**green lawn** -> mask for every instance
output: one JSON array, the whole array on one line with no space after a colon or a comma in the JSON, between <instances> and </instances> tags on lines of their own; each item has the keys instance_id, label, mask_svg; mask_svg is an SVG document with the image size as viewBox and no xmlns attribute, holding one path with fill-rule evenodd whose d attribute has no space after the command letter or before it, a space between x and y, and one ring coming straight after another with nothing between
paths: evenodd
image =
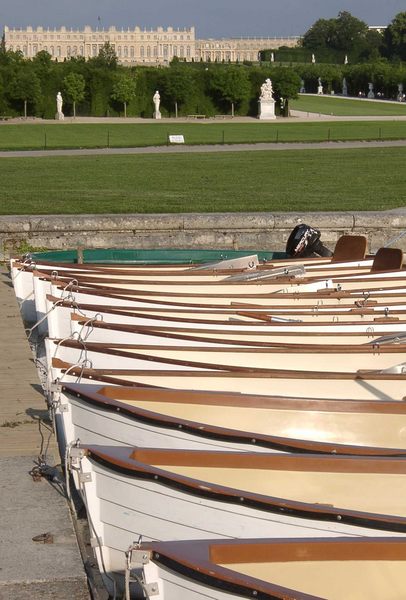
<instances>
[{"instance_id":1,"label":"green lawn","mask_svg":"<svg viewBox=\"0 0 406 600\"><path fill-rule=\"evenodd\" d=\"M168 134L184 134L186 144L218 144L223 142L227 144L242 143L306 141L312 142L330 140L406 139L406 121L364 122L319 122L305 123L279 122L265 123L257 121L246 123L229 122L217 123L208 121L203 123L175 123L170 125L165 123L125 124L72 124L68 123L54 124L0 124L0 150L68 148L121 147L130 147L160 145L166 145Z\"/></svg>"},{"instance_id":2,"label":"green lawn","mask_svg":"<svg viewBox=\"0 0 406 600\"><path fill-rule=\"evenodd\" d=\"M384 210L404 205L406 184L406 148L377 148L373 149L289 151L269 152L205 153L192 154L73 157L19 158L0 158L1 197L0 214L161 213L173 212L308 211Z\"/></svg>"},{"instance_id":3,"label":"green lawn","mask_svg":"<svg viewBox=\"0 0 406 600\"><path fill-rule=\"evenodd\" d=\"M301 94L297 100L292 100L290 104L291 109L313 113L318 113L337 116L398 116L396 115L406 116L406 103L399 103L393 104L380 101L369 101L331 96L310 96Z\"/></svg>"}]
</instances>

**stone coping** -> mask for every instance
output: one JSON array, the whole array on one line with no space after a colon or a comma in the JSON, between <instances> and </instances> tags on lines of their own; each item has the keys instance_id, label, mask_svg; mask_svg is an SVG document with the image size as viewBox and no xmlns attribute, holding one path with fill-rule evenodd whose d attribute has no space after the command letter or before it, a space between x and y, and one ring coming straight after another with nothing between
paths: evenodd
<instances>
[{"instance_id":1,"label":"stone coping","mask_svg":"<svg viewBox=\"0 0 406 600\"><path fill-rule=\"evenodd\" d=\"M335 230L341 228L354 230L358 227L372 227L401 229L406 227L406 212L396 212L368 211L355 213L349 212L329 212L277 213L208 213L164 214L76 215L12 215L0 216L0 234L19 233L81 231L158 230L195 230L199 229L238 230L289 229L300 223L304 222L318 228Z\"/></svg>"},{"instance_id":2,"label":"stone coping","mask_svg":"<svg viewBox=\"0 0 406 600\"><path fill-rule=\"evenodd\" d=\"M151 214L55 215L12 215L0 216L0 253L5 259L20 247L30 249L40 248L57 249L96 248L184 248L282 250L292 229L299 223L305 223L321 230L323 240L332 247L342 234L360 234L368 236L369 251L375 251L406 231L406 209L401 208L392 211L358 212L314 212L292 213L276 212ZM395 244L406 251L406 235Z\"/></svg>"}]
</instances>

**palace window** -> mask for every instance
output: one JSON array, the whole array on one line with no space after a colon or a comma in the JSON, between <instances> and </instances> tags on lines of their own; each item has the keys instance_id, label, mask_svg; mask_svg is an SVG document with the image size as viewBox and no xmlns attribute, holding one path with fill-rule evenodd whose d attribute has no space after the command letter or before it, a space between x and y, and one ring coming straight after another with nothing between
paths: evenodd
<instances>
[{"instance_id":1,"label":"palace window","mask_svg":"<svg viewBox=\"0 0 406 600\"><path fill-rule=\"evenodd\" d=\"M134 53L135 55L134 51L134 47L132 46L130 49L130 57L133 58L134 58Z\"/></svg>"},{"instance_id":2,"label":"palace window","mask_svg":"<svg viewBox=\"0 0 406 600\"><path fill-rule=\"evenodd\" d=\"M140 56L143 58L145 54L145 51L144 46L141 46L140 51Z\"/></svg>"},{"instance_id":3,"label":"palace window","mask_svg":"<svg viewBox=\"0 0 406 600\"><path fill-rule=\"evenodd\" d=\"M149 58L151 55L151 50L150 46L147 46L147 57Z\"/></svg>"}]
</instances>

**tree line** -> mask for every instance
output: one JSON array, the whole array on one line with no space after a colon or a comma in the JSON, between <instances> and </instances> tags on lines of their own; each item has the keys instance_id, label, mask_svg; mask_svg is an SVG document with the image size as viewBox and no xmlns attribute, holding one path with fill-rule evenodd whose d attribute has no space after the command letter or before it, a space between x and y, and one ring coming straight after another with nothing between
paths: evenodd
<instances>
[{"instance_id":1,"label":"tree line","mask_svg":"<svg viewBox=\"0 0 406 600\"><path fill-rule=\"evenodd\" d=\"M313 56L321 63L339 63L348 62L352 64L365 62L384 61L394 62L406 61L406 12L402 12L396 15L388 26L383 29L370 29L365 22L355 17L349 11L341 11L336 18L317 20L304 35L296 48L281 48L276 52L265 48L262 54L262 60L269 60L272 54L275 60L298 62L311 62Z\"/></svg>"},{"instance_id":2,"label":"tree line","mask_svg":"<svg viewBox=\"0 0 406 600\"><path fill-rule=\"evenodd\" d=\"M64 113L68 115L152 117L153 109L152 97L157 89L161 96L161 112L163 116L181 116L191 114L203 114L210 117L219 114L257 115L260 86L269 77L274 86L277 114L288 114L288 99L295 98L301 88L314 93L321 78L325 92L341 93L344 77L349 95L355 96L368 91L368 84L372 82L376 93L385 98L397 98L399 83L406 87L406 13L398 14L384 33L368 30L366 25L348 13L339 13L337 19L319 20L306 33L299 48L274 50L274 62L232 64L214 63L186 63L174 58L169 67L120 66L113 48L107 42L97 56L87 61L82 57L75 57L63 62L54 62L47 52L41 51L33 59L25 59L21 52L7 51L3 40L0 46L0 115L54 118L56 111L56 95L59 90L64 98ZM351 60L316 62L308 61L309 53L319 56L324 52L346 53ZM365 42L374 38L377 49L377 33L389 56L383 56L381 45L378 54L365 49ZM306 60L275 61L275 56L288 50L298 57L307 56ZM357 61L352 59L358 53Z\"/></svg>"}]
</instances>

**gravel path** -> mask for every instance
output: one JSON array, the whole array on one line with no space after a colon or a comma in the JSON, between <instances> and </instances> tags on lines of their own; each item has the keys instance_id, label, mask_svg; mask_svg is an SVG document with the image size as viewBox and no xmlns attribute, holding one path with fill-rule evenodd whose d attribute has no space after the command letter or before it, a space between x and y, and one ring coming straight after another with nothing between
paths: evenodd
<instances>
[{"instance_id":1,"label":"gravel path","mask_svg":"<svg viewBox=\"0 0 406 600\"><path fill-rule=\"evenodd\" d=\"M164 154L197 153L239 152L252 151L275 151L298 150L314 150L325 149L332 150L366 148L406 147L406 140L395 140L391 141L357 141L335 142L305 143L270 143L219 145L195 145L157 146L134 148L112 148L49 150L25 151L12 151L0 152L0 158L67 156L88 156L101 155L105 156L143 154Z\"/></svg>"}]
</instances>

